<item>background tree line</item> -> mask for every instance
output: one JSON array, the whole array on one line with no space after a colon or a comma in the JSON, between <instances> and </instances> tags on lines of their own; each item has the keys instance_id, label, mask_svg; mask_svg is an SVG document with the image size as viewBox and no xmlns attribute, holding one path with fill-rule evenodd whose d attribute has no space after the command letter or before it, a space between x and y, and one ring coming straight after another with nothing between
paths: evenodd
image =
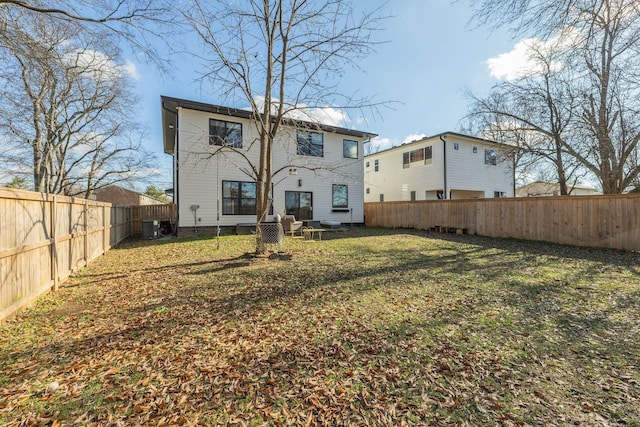
<instances>
[{"instance_id":1,"label":"background tree line","mask_svg":"<svg viewBox=\"0 0 640 427\"><path fill-rule=\"evenodd\" d=\"M153 156L141 147L145 131L135 119L136 100L133 94L131 77L122 58L122 46L134 49L147 59L160 61L147 42L154 36L161 17L168 9L158 2L132 0L127 2L109 2L92 3L82 2L0 1L0 145L0 159L6 172L13 177L10 184L42 192L89 197L94 190L115 183L153 179Z\"/></svg>"},{"instance_id":2,"label":"background tree line","mask_svg":"<svg viewBox=\"0 0 640 427\"><path fill-rule=\"evenodd\" d=\"M632 0L486 0L471 3L475 10L475 17L481 25L508 26L516 36L536 37L526 40L529 52L528 67L517 77L499 83L485 96L469 93L470 109L467 119L468 130L514 146L519 174L529 174L550 171L560 186L560 194L569 194L572 184L584 177L596 177L604 194L622 193L639 186L640 157L640 3Z\"/></svg>"}]
</instances>

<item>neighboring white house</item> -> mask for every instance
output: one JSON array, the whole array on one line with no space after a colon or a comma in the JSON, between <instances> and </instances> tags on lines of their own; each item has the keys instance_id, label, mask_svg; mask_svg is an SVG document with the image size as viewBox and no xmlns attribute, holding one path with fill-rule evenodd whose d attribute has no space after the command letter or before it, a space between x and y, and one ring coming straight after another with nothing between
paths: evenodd
<instances>
[{"instance_id":1,"label":"neighboring white house","mask_svg":"<svg viewBox=\"0 0 640 427\"><path fill-rule=\"evenodd\" d=\"M365 202L425 200L514 197L514 169L513 160L505 145L483 139L450 132L440 134L365 156Z\"/></svg>"},{"instance_id":2,"label":"neighboring white house","mask_svg":"<svg viewBox=\"0 0 640 427\"><path fill-rule=\"evenodd\" d=\"M516 197L531 197L554 196L560 196L560 187L558 183L543 181L536 181L520 187L516 191ZM585 186L568 184L569 195L575 196L586 195L595 195L602 194L595 189L596 188Z\"/></svg>"},{"instance_id":3,"label":"neighboring white house","mask_svg":"<svg viewBox=\"0 0 640 427\"><path fill-rule=\"evenodd\" d=\"M161 96L164 151L173 156L174 201L177 205L179 233L212 233L218 225L225 227L256 222L255 176L251 164L258 166L259 152L259 136L250 111ZM364 222L363 165L363 145L376 134L297 120L289 122L281 128L274 143L272 166L272 211L267 219L272 220L276 214L294 214L296 219L360 224ZM216 156L211 155L225 146Z\"/></svg>"}]
</instances>

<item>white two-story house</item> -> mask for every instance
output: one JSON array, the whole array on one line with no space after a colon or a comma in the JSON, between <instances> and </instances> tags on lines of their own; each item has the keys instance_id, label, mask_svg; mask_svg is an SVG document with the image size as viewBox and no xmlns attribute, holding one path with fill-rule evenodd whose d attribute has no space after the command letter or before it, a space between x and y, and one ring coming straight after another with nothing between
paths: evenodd
<instances>
[{"instance_id":1,"label":"white two-story house","mask_svg":"<svg viewBox=\"0 0 640 427\"><path fill-rule=\"evenodd\" d=\"M451 132L443 133L365 156L365 202L481 198L514 197L514 163L507 146L492 141Z\"/></svg>"},{"instance_id":2,"label":"white two-story house","mask_svg":"<svg viewBox=\"0 0 640 427\"><path fill-rule=\"evenodd\" d=\"M224 229L256 222L256 183L252 167L259 164L259 136L250 111L162 96L161 100L164 152L173 156L174 201L177 205L178 235L213 234L218 226ZM297 120L287 122L280 130L274 142L272 164L272 205L268 220L273 220L276 215L293 214L298 220L328 221L332 223L359 224L364 223L363 145L376 134Z\"/></svg>"}]
</instances>

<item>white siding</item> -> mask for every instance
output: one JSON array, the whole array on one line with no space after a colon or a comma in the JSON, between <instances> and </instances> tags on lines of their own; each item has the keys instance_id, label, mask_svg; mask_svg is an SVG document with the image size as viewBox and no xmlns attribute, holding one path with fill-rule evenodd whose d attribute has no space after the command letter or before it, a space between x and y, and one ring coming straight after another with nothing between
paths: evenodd
<instances>
[{"instance_id":1,"label":"white siding","mask_svg":"<svg viewBox=\"0 0 640 427\"><path fill-rule=\"evenodd\" d=\"M384 201L395 201L410 200L411 191L415 191L416 200L436 199L439 191L445 191L445 170L444 166L445 146L440 137L431 137L368 156L364 161L369 163L369 167L365 167L365 189L369 187L369 194L365 194L365 202L376 202L380 200L380 194L384 194ZM446 181L447 197L462 198L482 197L487 198L494 197L494 192L498 191L504 193L506 197L513 197L513 176L511 160L498 152L498 165L484 165L484 148L498 150L499 145L472 139L468 139L446 135ZM433 154L432 163L418 162L411 163L407 169L403 165L403 153L426 147L431 145ZM379 171L375 172L375 160L379 161ZM477 146L477 153L473 153L473 146ZM458 150L454 149L454 143L458 143Z\"/></svg>"},{"instance_id":2,"label":"white siding","mask_svg":"<svg viewBox=\"0 0 640 427\"><path fill-rule=\"evenodd\" d=\"M380 194L384 195L384 201L391 201L410 200L411 191L416 191L416 200L426 200L425 191L435 191L443 189L443 183L442 150L434 140L423 143L406 144L397 148L369 156L366 160L370 162L370 166L366 168L365 175L369 177L365 185L370 189L370 193L365 195L365 202L376 202L380 200ZM432 145L432 159L413 163L407 168L403 168L403 153L422 148ZM379 160L379 171L375 172L375 160Z\"/></svg>"},{"instance_id":3,"label":"white siding","mask_svg":"<svg viewBox=\"0 0 640 427\"><path fill-rule=\"evenodd\" d=\"M447 186L450 191L463 190L483 193L485 198L494 198L494 192L504 193L506 197L514 197L512 162L511 158L498 150L496 144L484 143L480 141L468 141L461 138L449 137L447 141ZM485 165L485 149L495 150L498 156L496 165ZM454 149L454 143L458 143L459 150ZM473 153L473 147L477 147L477 152Z\"/></svg>"},{"instance_id":4,"label":"white siding","mask_svg":"<svg viewBox=\"0 0 640 427\"><path fill-rule=\"evenodd\" d=\"M282 128L273 148L273 196L274 214L283 214L285 208L284 191L307 191L313 193L313 219L360 223L364 221L363 154L362 140L352 136L324 132L324 157L297 156L296 129ZM202 226L215 226L218 212L218 193L224 180L254 182L249 164L241 155L227 151L222 155L210 156L217 146L208 146L209 117L242 124L243 142L243 152L253 164L258 165L259 146L257 132L250 120L181 108L178 113L179 132L177 153L179 162L178 168L179 222L181 227ZM332 208L332 184L348 184L349 207L353 212L334 212ZM220 226L255 222L255 215L222 215L222 202L220 199ZM356 140L359 144L359 159L343 158L343 139ZM195 218L190 205L199 205ZM295 168L298 173L294 176L289 174L289 168Z\"/></svg>"}]
</instances>

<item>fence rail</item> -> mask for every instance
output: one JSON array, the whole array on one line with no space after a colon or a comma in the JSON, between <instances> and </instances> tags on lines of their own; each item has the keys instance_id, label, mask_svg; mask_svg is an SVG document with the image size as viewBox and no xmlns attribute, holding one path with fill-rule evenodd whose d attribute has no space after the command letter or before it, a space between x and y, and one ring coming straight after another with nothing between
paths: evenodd
<instances>
[{"instance_id":1,"label":"fence rail","mask_svg":"<svg viewBox=\"0 0 640 427\"><path fill-rule=\"evenodd\" d=\"M131 212L130 229L131 237L139 237L142 233L142 221L148 219L154 219L160 221L167 221L171 224L176 224L176 204L164 204L162 205L153 205L131 206Z\"/></svg>"},{"instance_id":2,"label":"fence rail","mask_svg":"<svg viewBox=\"0 0 640 427\"><path fill-rule=\"evenodd\" d=\"M365 203L365 222L367 226L377 226L391 228L411 228L424 230L437 226L466 229L468 233L486 236L538 240L581 246L613 248L640 252L640 195L606 195L602 196L577 196L497 199L484 199Z\"/></svg>"},{"instance_id":3,"label":"fence rail","mask_svg":"<svg viewBox=\"0 0 640 427\"><path fill-rule=\"evenodd\" d=\"M175 204L136 207L120 206L77 198L0 188L0 321L26 307L43 294L56 288L76 270L84 266L116 245L126 238L140 233L142 219L175 220Z\"/></svg>"}]
</instances>

